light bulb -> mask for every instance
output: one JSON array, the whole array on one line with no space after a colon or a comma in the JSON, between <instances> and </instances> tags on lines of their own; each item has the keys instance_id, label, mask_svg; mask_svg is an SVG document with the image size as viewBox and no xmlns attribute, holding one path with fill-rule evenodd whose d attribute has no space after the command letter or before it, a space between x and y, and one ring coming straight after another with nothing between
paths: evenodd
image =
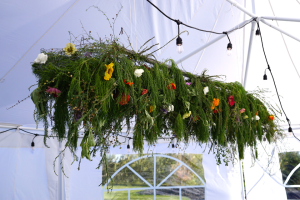
<instances>
[{"instance_id":1,"label":"light bulb","mask_svg":"<svg viewBox=\"0 0 300 200\"><path fill-rule=\"evenodd\" d=\"M229 57L232 53L232 44L230 43L228 43L227 48L227 54Z\"/></svg>"},{"instance_id":2,"label":"light bulb","mask_svg":"<svg viewBox=\"0 0 300 200\"><path fill-rule=\"evenodd\" d=\"M130 153L130 145L128 143L127 148L127 152Z\"/></svg>"},{"instance_id":3,"label":"light bulb","mask_svg":"<svg viewBox=\"0 0 300 200\"><path fill-rule=\"evenodd\" d=\"M256 36L260 36L260 30L258 28L256 31Z\"/></svg>"},{"instance_id":4,"label":"light bulb","mask_svg":"<svg viewBox=\"0 0 300 200\"><path fill-rule=\"evenodd\" d=\"M184 49L182 45L177 45L177 51L180 55L184 50Z\"/></svg>"},{"instance_id":5,"label":"light bulb","mask_svg":"<svg viewBox=\"0 0 300 200\"><path fill-rule=\"evenodd\" d=\"M32 149L33 151L34 149L35 143L32 141L31 145Z\"/></svg>"},{"instance_id":6,"label":"light bulb","mask_svg":"<svg viewBox=\"0 0 300 200\"><path fill-rule=\"evenodd\" d=\"M230 56L231 56L232 52L231 50L227 50L227 55Z\"/></svg>"},{"instance_id":7,"label":"light bulb","mask_svg":"<svg viewBox=\"0 0 300 200\"><path fill-rule=\"evenodd\" d=\"M183 46L182 45L182 39L179 37L176 39L177 51L180 55L184 50Z\"/></svg>"}]
</instances>

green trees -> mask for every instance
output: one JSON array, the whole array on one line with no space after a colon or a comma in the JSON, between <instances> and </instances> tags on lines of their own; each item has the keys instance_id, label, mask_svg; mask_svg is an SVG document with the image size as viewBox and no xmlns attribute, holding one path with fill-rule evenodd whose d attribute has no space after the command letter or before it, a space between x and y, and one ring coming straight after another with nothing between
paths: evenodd
<instances>
[{"instance_id":1,"label":"green trees","mask_svg":"<svg viewBox=\"0 0 300 200\"><path fill-rule=\"evenodd\" d=\"M283 178L283 181L284 183L287 177L294 168L299 164L300 164L300 152L284 152L286 153L281 153L279 154L280 162L280 166ZM288 185L300 185L300 168L294 172L287 184Z\"/></svg>"},{"instance_id":2,"label":"green trees","mask_svg":"<svg viewBox=\"0 0 300 200\"><path fill-rule=\"evenodd\" d=\"M201 181L198 178L194 173L184 166L182 166L161 186L169 186L192 185L202 185ZM138 187L148 187L148 185L146 184L128 168L123 168L113 179L113 186ZM130 167L140 174L144 179L152 185L154 184L154 171L153 173L154 165L154 158L151 154L147 157L139 160L130 164ZM156 186L165 178L175 169L181 164L173 159L162 157L156 157ZM204 170L202 164L202 154L166 154L180 160L186 164L192 169L204 180ZM108 158L109 174L111 175L115 173L118 169L130 161L139 157L138 155L109 155ZM105 169L103 172L103 179L106 175Z\"/></svg>"}]
</instances>

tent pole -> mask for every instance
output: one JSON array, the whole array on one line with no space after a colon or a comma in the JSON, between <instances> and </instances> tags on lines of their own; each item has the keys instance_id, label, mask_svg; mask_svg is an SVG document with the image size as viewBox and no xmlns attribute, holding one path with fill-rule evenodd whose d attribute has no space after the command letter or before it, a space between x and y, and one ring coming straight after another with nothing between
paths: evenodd
<instances>
[{"instance_id":1,"label":"tent pole","mask_svg":"<svg viewBox=\"0 0 300 200\"><path fill-rule=\"evenodd\" d=\"M226 0L230 3L236 7L250 16L254 18L259 18L256 20L259 20L265 24L278 31L296 40L300 42L300 39L296 37L291 34L290 34L282 29L267 22L263 19L261 18L249 11L238 3L236 1L232 0Z\"/></svg>"},{"instance_id":2,"label":"tent pole","mask_svg":"<svg viewBox=\"0 0 300 200\"><path fill-rule=\"evenodd\" d=\"M59 180L58 184L59 188L58 187L59 193L58 191L59 195L58 200L64 200L64 186L63 181L62 166L60 165L63 165L62 160L62 153L61 155L62 147L62 143L60 140L59 145L59 161L58 159L59 164L58 165L59 167L58 172L59 170L58 179L59 179L58 182Z\"/></svg>"},{"instance_id":3,"label":"tent pole","mask_svg":"<svg viewBox=\"0 0 300 200\"><path fill-rule=\"evenodd\" d=\"M261 16L262 19L270 20L274 21L272 20L281 21L287 21L296 22L300 22L300 19L298 18L289 18L283 17L269 16Z\"/></svg>"},{"instance_id":4,"label":"tent pole","mask_svg":"<svg viewBox=\"0 0 300 200\"><path fill-rule=\"evenodd\" d=\"M300 42L300 39L292 35L280 28L276 26L271 24L265 20L264 19L260 19L260 21L274 29L292 38Z\"/></svg>"},{"instance_id":5,"label":"tent pole","mask_svg":"<svg viewBox=\"0 0 300 200\"><path fill-rule=\"evenodd\" d=\"M246 88L246 86L248 74L249 65L250 61L252 46L253 41L254 33L256 26L256 22L253 21L251 26L251 30L249 43L248 52L246 64L245 75L244 80L243 87Z\"/></svg>"},{"instance_id":6,"label":"tent pole","mask_svg":"<svg viewBox=\"0 0 300 200\"><path fill-rule=\"evenodd\" d=\"M204 49L209 46L213 44L218 41L224 37L227 37L225 36L227 35L223 34L219 36L209 42L197 49L180 59L181 60L176 61L176 64L178 64L191 57ZM228 35L229 34L233 33L229 31L232 31L230 30L236 29L241 27L245 24L252 20L253 19L248 19L250 20L247 20L239 24L233 28L228 31Z\"/></svg>"}]
</instances>

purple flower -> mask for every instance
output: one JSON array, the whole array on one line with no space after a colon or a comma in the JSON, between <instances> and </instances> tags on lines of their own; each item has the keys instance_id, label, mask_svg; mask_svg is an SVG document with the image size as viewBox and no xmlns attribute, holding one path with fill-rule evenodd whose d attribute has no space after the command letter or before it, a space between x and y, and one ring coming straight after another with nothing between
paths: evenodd
<instances>
[{"instance_id":1,"label":"purple flower","mask_svg":"<svg viewBox=\"0 0 300 200\"><path fill-rule=\"evenodd\" d=\"M193 83L191 82L186 82L185 84L189 86Z\"/></svg>"},{"instance_id":2,"label":"purple flower","mask_svg":"<svg viewBox=\"0 0 300 200\"><path fill-rule=\"evenodd\" d=\"M169 113L168 112L168 110L163 108L161 108L163 109L159 110L165 114Z\"/></svg>"}]
</instances>

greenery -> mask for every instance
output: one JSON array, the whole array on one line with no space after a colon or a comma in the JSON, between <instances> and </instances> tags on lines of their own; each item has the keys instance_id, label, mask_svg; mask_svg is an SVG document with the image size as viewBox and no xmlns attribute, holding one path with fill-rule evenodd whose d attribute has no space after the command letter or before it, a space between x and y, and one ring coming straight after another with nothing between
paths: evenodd
<instances>
[{"instance_id":1,"label":"greenery","mask_svg":"<svg viewBox=\"0 0 300 200\"><path fill-rule=\"evenodd\" d=\"M38 87L32 92L31 96L36 108L34 115L36 120L44 122L45 134L45 145L48 135L47 129L52 122L53 131L60 141L66 138L66 148L70 149L76 159L75 152L78 146L79 130L83 129L85 133L80 145L82 149L82 157L89 159L99 151L102 158L101 163L108 172L107 161L107 151L110 145L119 145L118 136L125 127L128 133L133 130L133 149L142 153L144 142L154 146L160 138L176 138L178 142L188 143L194 141L199 144L211 144L209 148L216 154L217 163L233 161L238 150L239 158L243 159L245 147L250 147L256 153L257 140L261 141L264 137L270 142L276 142L282 134L277 122L277 112L262 99L259 93L248 93L239 82L226 83L219 80L217 76L209 76L204 72L199 76L179 70L173 59L162 62L156 61L151 53L146 53L154 46L146 47L147 41L138 52L125 48L114 34L109 38L100 41L93 38L90 33L86 32L85 44L78 48L70 41L64 49L42 50L42 56L47 56L46 62L35 61L32 65L32 69L38 80ZM114 33L114 20L110 25Z\"/></svg>"}]
</instances>

